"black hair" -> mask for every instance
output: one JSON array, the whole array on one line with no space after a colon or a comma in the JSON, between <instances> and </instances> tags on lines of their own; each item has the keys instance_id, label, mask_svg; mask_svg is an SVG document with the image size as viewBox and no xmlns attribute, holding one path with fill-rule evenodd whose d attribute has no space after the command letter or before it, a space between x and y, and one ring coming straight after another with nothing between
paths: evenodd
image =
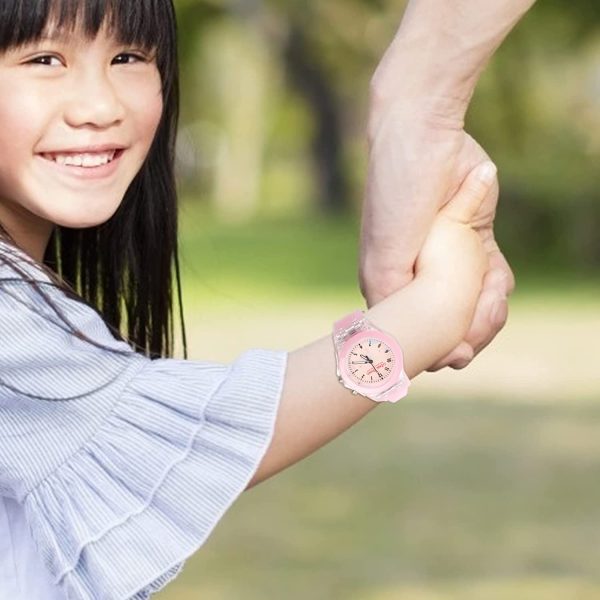
<instances>
[{"instance_id":1,"label":"black hair","mask_svg":"<svg viewBox=\"0 0 600 600\"><path fill-rule=\"evenodd\" d=\"M172 0L0 0L0 52L39 40L51 27L63 31L80 31L90 39L94 38L103 26L121 43L156 52L156 60L162 83L163 114L146 160L131 184L115 214L105 223L89 228L78 229L56 226L50 238L42 264L37 264L66 294L95 308L104 319L116 339L126 339L136 350L152 358L173 355L173 308L172 269L175 269L184 355L187 359L187 348L183 311L177 242L177 197L174 166L176 137L179 114L179 92L176 15ZM47 303L51 302L34 280L21 272L25 281L34 286ZM15 242L0 223L0 235L15 246ZM7 257L0 256L0 260L18 270ZM121 332L122 318L126 316L126 333ZM72 328L74 334L87 339L85 335Z\"/></svg>"}]
</instances>

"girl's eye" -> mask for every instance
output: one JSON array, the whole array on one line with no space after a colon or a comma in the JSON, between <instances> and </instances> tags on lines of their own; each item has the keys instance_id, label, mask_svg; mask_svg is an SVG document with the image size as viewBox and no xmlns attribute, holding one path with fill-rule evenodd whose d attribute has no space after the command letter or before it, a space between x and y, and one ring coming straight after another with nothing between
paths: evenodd
<instances>
[{"instance_id":1,"label":"girl's eye","mask_svg":"<svg viewBox=\"0 0 600 600\"><path fill-rule=\"evenodd\" d=\"M117 64L134 64L137 62L142 62L144 63L149 61L145 57L137 54L131 53L120 53L113 61L118 61ZM134 59L134 62L127 61L128 57ZM126 60L117 60L124 58Z\"/></svg>"},{"instance_id":2,"label":"girl's eye","mask_svg":"<svg viewBox=\"0 0 600 600\"><path fill-rule=\"evenodd\" d=\"M59 61L59 66L61 65L60 60L58 57L51 55L42 55L35 58L27 62L30 64L36 64L50 66L57 66L50 64L52 60Z\"/></svg>"}]
</instances>

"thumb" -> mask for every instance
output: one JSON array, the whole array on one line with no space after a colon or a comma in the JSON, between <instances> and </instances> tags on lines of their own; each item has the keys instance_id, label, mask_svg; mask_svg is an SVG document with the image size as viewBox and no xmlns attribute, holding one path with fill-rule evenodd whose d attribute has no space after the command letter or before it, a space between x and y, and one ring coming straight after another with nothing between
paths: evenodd
<instances>
[{"instance_id":1,"label":"thumb","mask_svg":"<svg viewBox=\"0 0 600 600\"><path fill-rule=\"evenodd\" d=\"M442 209L441 213L451 219L462 223L469 224L481 205L496 177L497 169L494 163L490 161L485 161L469 172L457 192Z\"/></svg>"}]
</instances>

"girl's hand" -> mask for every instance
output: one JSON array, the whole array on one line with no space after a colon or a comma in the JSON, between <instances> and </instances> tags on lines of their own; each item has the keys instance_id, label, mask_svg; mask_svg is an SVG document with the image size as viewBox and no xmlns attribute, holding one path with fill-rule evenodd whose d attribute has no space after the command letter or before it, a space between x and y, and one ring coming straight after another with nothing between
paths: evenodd
<instances>
[{"instance_id":1,"label":"girl's hand","mask_svg":"<svg viewBox=\"0 0 600 600\"><path fill-rule=\"evenodd\" d=\"M415 265L416 278L430 282L433 293L439 294L447 305L450 318L458 319L466 334L472 321L475 309L481 292L483 279L489 268L488 256L476 227L476 217L484 200L493 186L497 185L496 168L492 162L485 161L469 173L452 199L443 207L435 218Z\"/></svg>"}]
</instances>

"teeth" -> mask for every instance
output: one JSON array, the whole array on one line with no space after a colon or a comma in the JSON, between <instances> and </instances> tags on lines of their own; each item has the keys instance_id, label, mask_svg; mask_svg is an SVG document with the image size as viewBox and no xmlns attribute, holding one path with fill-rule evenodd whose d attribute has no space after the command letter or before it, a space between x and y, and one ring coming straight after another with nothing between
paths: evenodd
<instances>
[{"instance_id":1,"label":"teeth","mask_svg":"<svg viewBox=\"0 0 600 600\"><path fill-rule=\"evenodd\" d=\"M61 165L69 166L86 167L88 168L102 166L113 160L116 150L104 153L96 154L65 155L57 154L47 156L52 160Z\"/></svg>"}]
</instances>

